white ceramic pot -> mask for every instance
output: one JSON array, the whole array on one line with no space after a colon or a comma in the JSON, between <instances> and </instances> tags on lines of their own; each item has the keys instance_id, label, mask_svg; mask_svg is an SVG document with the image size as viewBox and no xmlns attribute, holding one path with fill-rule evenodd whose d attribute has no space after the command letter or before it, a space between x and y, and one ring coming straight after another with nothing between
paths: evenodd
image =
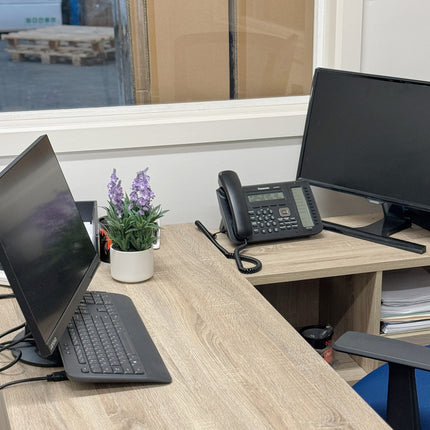
<instances>
[{"instance_id":1,"label":"white ceramic pot","mask_svg":"<svg viewBox=\"0 0 430 430\"><path fill-rule=\"evenodd\" d=\"M110 252L110 256L111 274L112 278L120 282L133 283L145 281L153 276L154 270L153 248L142 251L125 252L117 250L111 247Z\"/></svg>"}]
</instances>

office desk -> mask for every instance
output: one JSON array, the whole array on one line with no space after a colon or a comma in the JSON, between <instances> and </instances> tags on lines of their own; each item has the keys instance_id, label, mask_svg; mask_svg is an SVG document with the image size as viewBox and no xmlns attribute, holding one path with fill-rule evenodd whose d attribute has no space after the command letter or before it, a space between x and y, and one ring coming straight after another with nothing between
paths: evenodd
<instances>
[{"instance_id":1,"label":"office desk","mask_svg":"<svg viewBox=\"0 0 430 430\"><path fill-rule=\"evenodd\" d=\"M129 385L118 386L84 385L68 381L55 383L38 382L10 387L2 391L11 429L165 429L274 429L346 428L364 429L389 428L373 411L299 335L296 331L214 247L192 224L168 226L163 229L161 248L155 252L155 274L151 280L140 284L121 284L111 280L106 263L101 266L89 288L125 293L133 299L173 378L172 384L159 386ZM0 375L0 382L47 374L53 369L43 369L20 364ZM22 322L15 300L2 300L0 325L3 330Z\"/></svg>"}]
</instances>

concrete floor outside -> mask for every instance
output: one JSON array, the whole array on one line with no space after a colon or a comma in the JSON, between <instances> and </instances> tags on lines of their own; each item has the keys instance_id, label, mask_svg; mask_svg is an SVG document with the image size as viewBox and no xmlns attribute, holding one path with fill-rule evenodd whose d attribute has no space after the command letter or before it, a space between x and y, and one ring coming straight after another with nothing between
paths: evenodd
<instances>
[{"instance_id":1,"label":"concrete floor outside","mask_svg":"<svg viewBox=\"0 0 430 430\"><path fill-rule=\"evenodd\" d=\"M71 64L43 64L39 61L32 61L12 62L11 54L6 51L7 45L7 40L0 40L0 112L31 110L60 109L65 108L113 106L119 105L118 77L115 61L109 61L104 64L94 65L75 66Z\"/></svg>"}]
</instances>

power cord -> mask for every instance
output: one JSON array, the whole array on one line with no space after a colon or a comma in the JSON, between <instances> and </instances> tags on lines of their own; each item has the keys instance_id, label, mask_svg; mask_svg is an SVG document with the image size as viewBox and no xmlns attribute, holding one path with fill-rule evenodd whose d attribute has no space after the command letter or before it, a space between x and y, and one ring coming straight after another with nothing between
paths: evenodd
<instances>
[{"instance_id":1,"label":"power cord","mask_svg":"<svg viewBox=\"0 0 430 430\"><path fill-rule=\"evenodd\" d=\"M24 328L25 327L25 323L23 323L19 325L0 334L0 338L4 337L9 334ZM3 346L3 343L0 343L0 347Z\"/></svg>"},{"instance_id":2,"label":"power cord","mask_svg":"<svg viewBox=\"0 0 430 430\"><path fill-rule=\"evenodd\" d=\"M64 371L58 371L42 377L29 378L18 380L13 381L0 385L0 390L1 390L7 387L21 383L45 380L49 382L54 382L61 381L69 379ZM0 353L10 349L17 344L32 337L31 333L27 333L18 339L2 342L0 344ZM17 363L20 359L22 355L22 351L16 350L17 356L11 362L4 366L0 368L0 372L8 369ZM0 334L0 338L4 337L9 334L24 328L26 323L23 323Z\"/></svg>"},{"instance_id":3,"label":"power cord","mask_svg":"<svg viewBox=\"0 0 430 430\"><path fill-rule=\"evenodd\" d=\"M29 333L18 339L7 341L0 343L0 353L5 352L3 351L9 350L15 345L29 338L32 335ZM22 355L22 351L17 351L17 354L13 360L7 364L0 368L0 372L4 371L10 368L17 363L20 359ZM23 328L26 324L22 324L18 326L8 330L0 335L0 339L1 338L13 332Z\"/></svg>"},{"instance_id":4,"label":"power cord","mask_svg":"<svg viewBox=\"0 0 430 430\"><path fill-rule=\"evenodd\" d=\"M2 342L0 345L0 352L2 352L6 350L10 350L11 348L12 347L32 337L31 333L28 333L21 337L21 338L9 341Z\"/></svg>"},{"instance_id":5,"label":"power cord","mask_svg":"<svg viewBox=\"0 0 430 430\"><path fill-rule=\"evenodd\" d=\"M0 299L4 299L15 298L15 295L13 293L9 293L7 294L0 294Z\"/></svg>"},{"instance_id":6,"label":"power cord","mask_svg":"<svg viewBox=\"0 0 430 430\"><path fill-rule=\"evenodd\" d=\"M217 248L226 258L235 260L239 271L245 274L250 274L258 272L262 267L262 263L257 259L253 257L241 255L240 252L248 246L246 239L240 246L236 247L233 253L229 252L216 241L216 237L217 233L213 234L209 232L206 228L200 221L196 220L195 224L205 235ZM247 262L253 265L253 267L246 268L243 266L243 262Z\"/></svg>"},{"instance_id":7,"label":"power cord","mask_svg":"<svg viewBox=\"0 0 430 430\"><path fill-rule=\"evenodd\" d=\"M0 368L0 372L4 371L10 368L14 365L20 360L22 356L22 352L21 351L17 351L17 354L15 358L10 362L6 365Z\"/></svg>"},{"instance_id":8,"label":"power cord","mask_svg":"<svg viewBox=\"0 0 430 430\"><path fill-rule=\"evenodd\" d=\"M68 380L68 378L65 371L58 371L45 376L29 378L18 380L13 381L0 385L0 390L4 389L4 388L8 387L22 383L41 381L56 382L61 381Z\"/></svg>"}]
</instances>

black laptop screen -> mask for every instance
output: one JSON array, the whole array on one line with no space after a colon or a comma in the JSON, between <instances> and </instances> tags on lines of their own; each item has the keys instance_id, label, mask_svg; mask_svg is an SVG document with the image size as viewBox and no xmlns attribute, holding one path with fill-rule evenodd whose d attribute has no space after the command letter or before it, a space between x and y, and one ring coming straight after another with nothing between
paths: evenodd
<instances>
[{"instance_id":1,"label":"black laptop screen","mask_svg":"<svg viewBox=\"0 0 430 430\"><path fill-rule=\"evenodd\" d=\"M49 355L55 347L83 294L87 287L98 261L97 254L87 232L53 150L47 137L42 136L0 174L0 194L2 202L0 206L0 258L6 274L18 300L29 328L33 335L41 355Z\"/></svg>"}]
</instances>

